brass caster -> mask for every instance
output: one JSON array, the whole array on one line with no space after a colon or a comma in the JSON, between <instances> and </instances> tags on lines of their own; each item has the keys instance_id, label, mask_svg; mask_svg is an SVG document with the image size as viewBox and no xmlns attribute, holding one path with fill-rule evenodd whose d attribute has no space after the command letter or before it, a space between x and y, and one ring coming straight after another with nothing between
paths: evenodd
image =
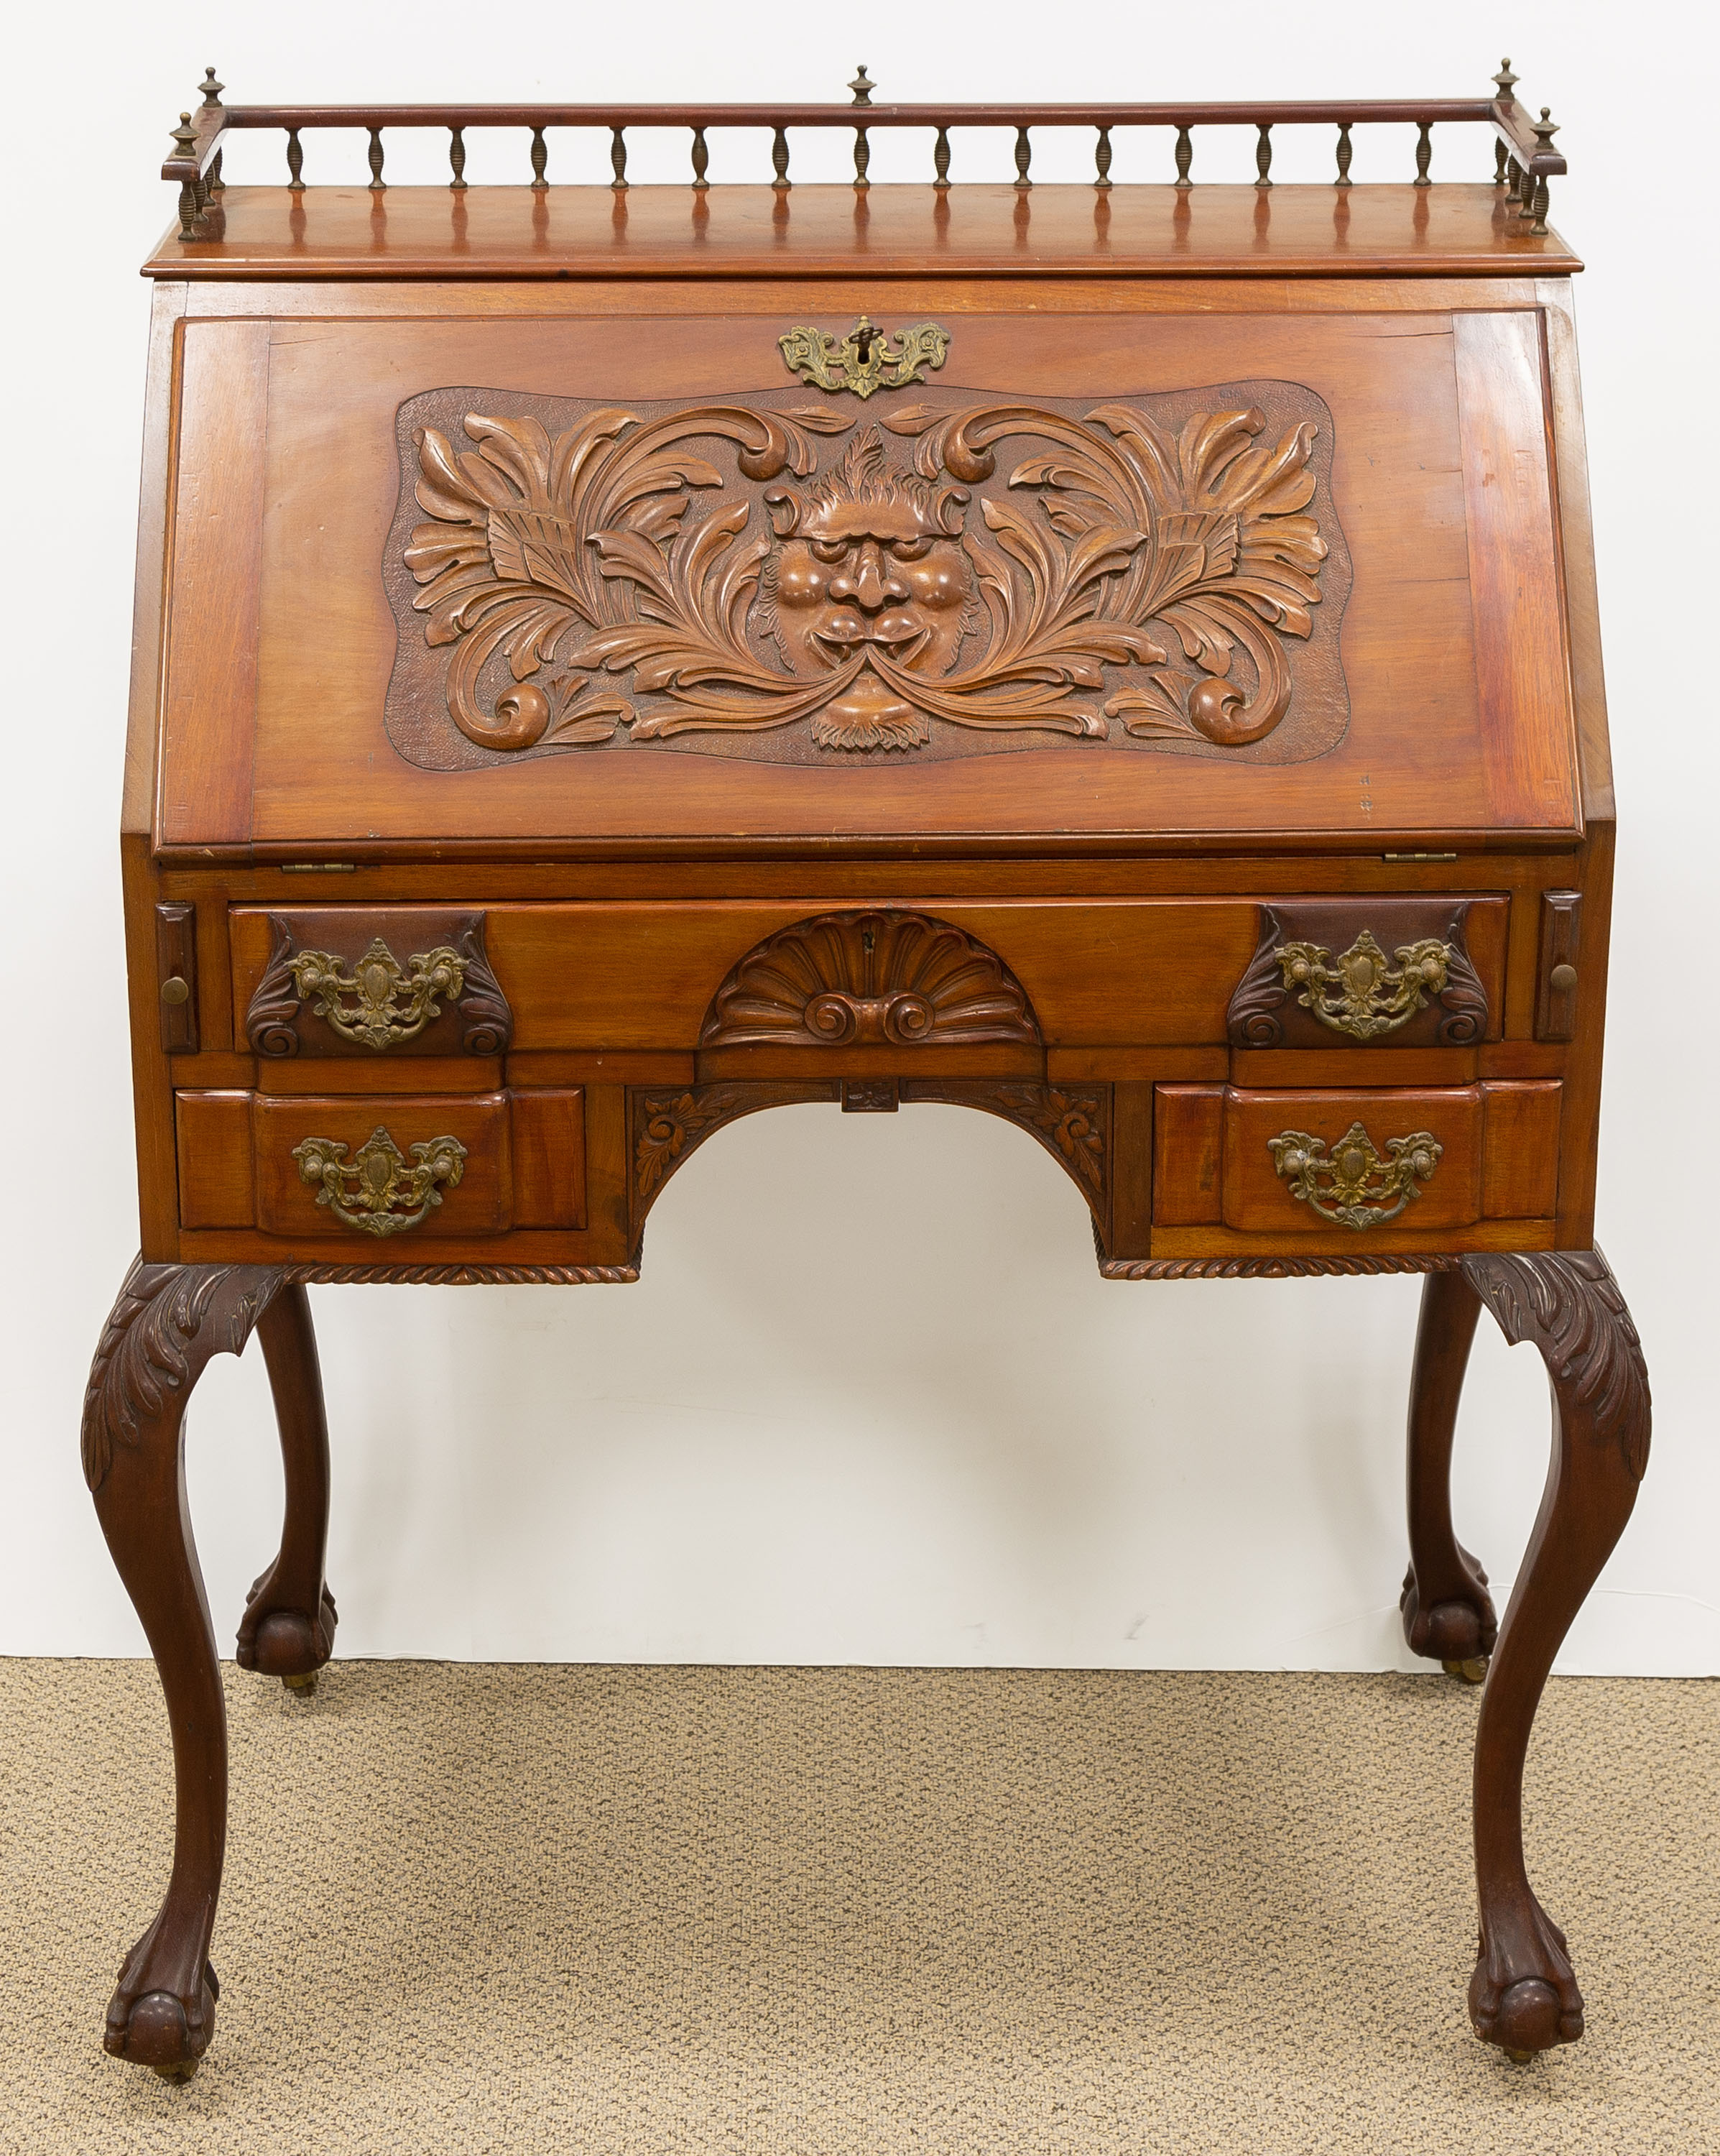
<instances>
[{"instance_id":1,"label":"brass caster","mask_svg":"<svg viewBox=\"0 0 1720 2156\"><path fill-rule=\"evenodd\" d=\"M1542 2055L1538 2051L1503 2049L1503 2055L1507 2059L1519 2066L1532 2062Z\"/></svg>"},{"instance_id":2,"label":"brass caster","mask_svg":"<svg viewBox=\"0 0 1720 2156\"><path fill-rule=\"evenodd\" d=\"M188 2082L196 2076L201 2063L201 2060L192 2060L175 2064L154 2066L151 2070L157 2076L167 2082L182 2084Z\"/></svg>"},{"instance_id":3,"label":"brass caster","mask_svg":"<svg viewBox=\"0 0 1720 2156\"><path fill-rule=\"evenodd\" d=\"M284 1676L281 1681L284 1687L289 1691L302 1697L308 1697L316 1693L319 1672L313 1671L306 1674Z\"/></svg>"},{"instance_id":4,"label":"brass caster","mask_svg":"<svg viewBox=\"0 0 1720 2156\"><path fill-rule=\"evenodd\" d=\"M1472 1685L1481 1685L1485 1681L1489 1665L1489 1658L1484 1656L1462 1660L1446 1660L1441 1666L1447 1675Z\"/></svg>"}]
</instances>

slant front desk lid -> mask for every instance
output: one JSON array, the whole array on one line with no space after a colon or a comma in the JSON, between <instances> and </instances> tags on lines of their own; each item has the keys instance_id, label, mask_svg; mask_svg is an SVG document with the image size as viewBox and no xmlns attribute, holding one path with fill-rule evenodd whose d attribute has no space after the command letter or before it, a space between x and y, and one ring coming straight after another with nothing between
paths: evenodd
<instances>
[{"instance_id":1,"label":"slant front desk lid","mask_svg":"<svg viewBox=\"0 0 1720 2156\"><path fill-rule=\"evenodd\" d=\"M1446 189L1441 253L1403 274L1415 205L1369 204L1379 253L1287 278L1094 272L1091 191L1040 188L1031 216L1053 232L1082 198L1088 250L1001 276L980 235L938 275L855 250L846 274L724 274L696 281L666 238L659 272L481 280L427 261L428 207L401 218L417 234L409 275L288 284L276 256L247 267L238 241L167 243L151 265L177 320L156 843L169 848L381 849L463 840L569 845L1113 844L1553 843L1580 830L1538 275L1560 243L1506 235L1491 190ZM806 230L835 230L816 198L809 187L792 198ZM234 222L268 236L274 211L243 203ZM1009 189L996 193L1000 247L1018 211ZM496 189L529 228L531 193Z\"/></svg>"}]
</instances>

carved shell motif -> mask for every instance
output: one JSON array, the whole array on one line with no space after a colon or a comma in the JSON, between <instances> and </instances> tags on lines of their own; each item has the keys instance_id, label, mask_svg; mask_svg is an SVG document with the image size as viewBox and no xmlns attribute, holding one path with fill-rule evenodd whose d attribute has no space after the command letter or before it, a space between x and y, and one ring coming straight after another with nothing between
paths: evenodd
<instances>
[{"instance_id":1,"label":"carved shell motif","mask_svg":"<svg viewBox=\"0 0 1720 2156\"><path fill-rule=\"evenodd\" d=\"M911 912L882 910L827 914L791 925L755 947L735 967L714 998L699 1036L702 1049L762 1043L814 1045L1038 1044L1039 1029L1025 993L996 953L952 924Z\"/></svg>"}]
</instances>

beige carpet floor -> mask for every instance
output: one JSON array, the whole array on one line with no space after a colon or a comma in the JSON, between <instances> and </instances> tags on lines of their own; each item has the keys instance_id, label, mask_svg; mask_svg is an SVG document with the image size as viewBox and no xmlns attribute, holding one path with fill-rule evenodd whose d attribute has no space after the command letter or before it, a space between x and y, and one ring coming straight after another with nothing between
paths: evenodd
<instances>
[{"instance_id":1,"label":"beige carpet floor","mask_svg":"<svg viewBox=\"0 0 1720 2156\"><path fill-rule=\"evenodd\" d=\"M591 2151L593 2156L1093 2156L1166 2151L1206 2156L1711 2155L1720 2131L1720 1685L1568 1680L1550 1688L1530 1767L1531 1866L1576 1953L1591 2020L1582 2045L1516 2068L1467 2033L1463 2000L1474 1938L1466 1796L1476 1695L1444 1678L1426 1677L335 1664L308 1706L270 1681L229 1671L234 1789L228 1871L214 1951L224 1987L214 2051L188 2087L105 2058L98 2034L115 1968L152 1912L169 1861L171 1790L163 1716L146 1663L0 1661L0 1927L8 1978L0 1994L0 2148L79 2156L367 2156L367 2152Z\"/></svg>"}]
</instances>

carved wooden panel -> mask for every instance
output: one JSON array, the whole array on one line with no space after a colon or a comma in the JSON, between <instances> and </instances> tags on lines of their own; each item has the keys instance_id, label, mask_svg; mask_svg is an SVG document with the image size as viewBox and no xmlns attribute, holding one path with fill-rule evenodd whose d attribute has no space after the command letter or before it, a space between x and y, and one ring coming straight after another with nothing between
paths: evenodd
<instances>
[{"instance_id":1,"label":"carved wooden panel","mask_svg":"<svg viewBox=\"0 0 1720 2156\"><path fill-rule=\"evenodd\" d=\"M357 907L271 913L269 963L251 996L244 1022L252 1051L269 1058L365 1055L404 1050L414 1055L497 1055L506 1050L512 1035L513 1014L487 959L482 912Z\"/></svg>"},{"instance_id":2,"label":"carved wooden panel","mask_svg":"<svg viewBox=\"0 0 1720 2156\"><path fill-rule=\"evenodd\" d=\"M1285 763L1322 754L1343 737L1349 711L1338 642L1350 567L1329 492L1333 420L1321 398L1297 382L1257 380L1107 401L988 398L934 386L872 417L847 399L807 404L804 388L689 405L641 400L629 408L494 390L434 389L400 406L401 497L382 567L399 639L386 723L402 755L432 769L472 768L525 754L620 752L651 744L781 762L941 757L1059 743Z\"/></svg>"},{"instance_id":3,"label":"carved wooden panel","mask_svg":"<svg viewBox=\"0 0 1720 2156\"><path fill-rule=\"evenodd\" d=\"M1477 905L1487 910L1487 942L1502 951L1503 907L1497 901L1389 896L1279 901L1261 907L1259 940L1254 957L1232 994L1227 1015L1228 1039L1236 1049L1364 1047L1369 1045L1469 1047L1497 1033L1486 987L1471 957L1467 937Z\"/></svg>"},{"instance_id":4,"label":"carved wooden panel","mask_svg":"<svg viewBox=\"0 0 1720 2156\"><path fill-rule=\"evenodd\" d=\"M893 909L824 914L787 927L759 945L735 967L715 994L701 1029L699 1045L705 1050L745 1045L948 1046L1011 1043L1037 1045L1041 1034L1025 993L996 953L958 927L926 916Z\"/></svg>"}]
</instances>

